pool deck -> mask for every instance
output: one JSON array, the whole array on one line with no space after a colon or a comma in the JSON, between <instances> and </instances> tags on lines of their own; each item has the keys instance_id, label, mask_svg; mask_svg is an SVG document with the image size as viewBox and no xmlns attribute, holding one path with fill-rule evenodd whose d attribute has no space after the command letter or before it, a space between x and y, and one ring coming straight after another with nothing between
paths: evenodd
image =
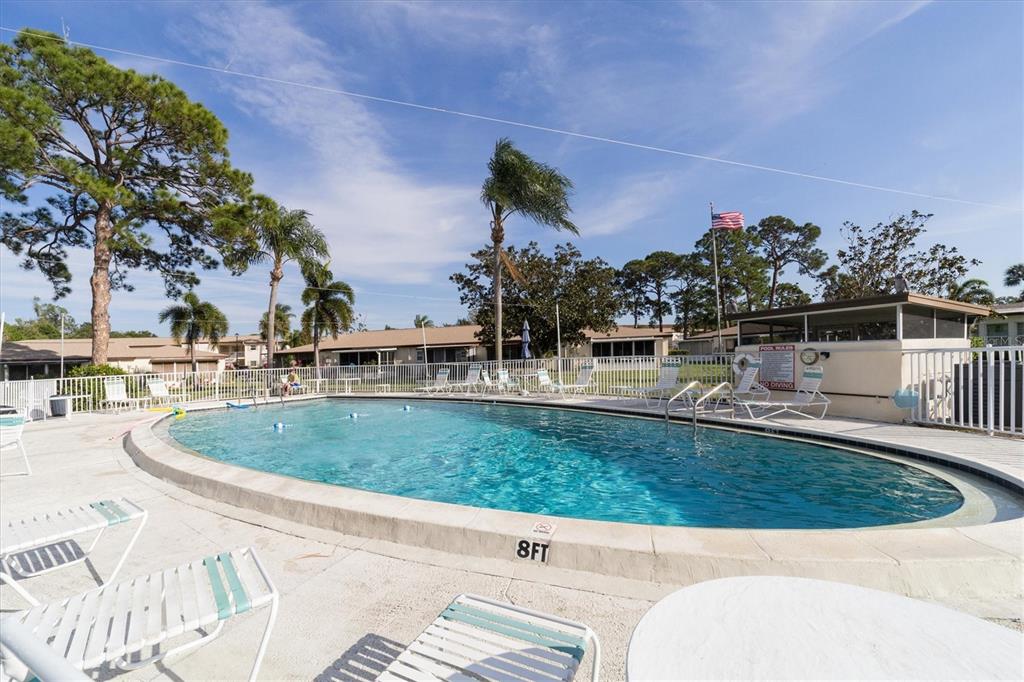
<instances>
[{"instance_id":1,"label":"pool deck","mask_svg":"<svg viewBox=\"0 0 1024 682\"><path fill-rule=\"evenodd\" d=\"M148 573L227 548L256 546L282 594L281 609L260 679L370 680L380 668L380 663L413 639L457 593L473 592L587 622L598 634L603 644L605 680L623 679L626 644L632 628L654 601L681 586L719 575L759 573L824 577L862 584L865 571L884 589L930 599L970 613L1004 622L1021 620L1021 558L1024 553L1024 525L1019 517L971 526L840 531L772 531L672 529L672 539L650 530L642 548L618 530L650 527L600 523L605 532L594 535L593 523L559 518L550 566L510 560L511 548L501 543L473 552L428 546L447 536L473 538L472 528L509 537L522 530L520 519L506 520L507 514L404 499L398 509L380 509L399 521L383 529L392 539L338 532L320 516L303 523L287 518L295 487L333 488L249 471L173 451L200 467L229 467L211 474L223 485L272 485L275 499L242 495L234 505L217 499L225 490L168 482L140 468L125 450L126 442L148 436L166 446L152 431L154 414L137 412L117 415L85 414L28 425L24 437L35 475L0 479L0 512L5 519L112 496L126 496L150 511L149 523L123 569L122 577ZM1023 442L974 434L830 418L822 422L777 419L773 427L809 429L927 449L1021 478ZM265 615L238 617L215 642L183 657L122 676L126 679L236 679L246 674ZM87 568L78 566L27 581L26 586L46 601L82 591L97 585ZM101 576L110 572L129 531L116 528L91 560ZM557 406L628 409L627 401L551 400ZM654 559L643 578L628 577L635 552ZM25 606L11 590L0 586L0 608L8 612ZM577 543L580 548L567 564L556 561L563 547ZM5 471L20 464L8 450L2 457Z\"/></svg>"}]
</instances>

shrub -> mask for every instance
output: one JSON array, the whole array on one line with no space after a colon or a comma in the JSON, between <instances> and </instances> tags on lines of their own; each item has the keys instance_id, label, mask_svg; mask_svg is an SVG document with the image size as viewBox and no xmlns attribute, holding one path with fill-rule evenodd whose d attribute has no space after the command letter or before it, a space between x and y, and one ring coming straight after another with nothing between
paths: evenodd
<instances>
[{"instance_id":1,"label":"shrub","mask_svg":"<svg viewBox=\"0 0 1024 682\"><path fill-rule=\"evenodd\" d=\"M87 364L74 367L67 373L67 377L115 376L128 374L125 370L108 364L96 365Z\"/></svg>"}]
</instances>

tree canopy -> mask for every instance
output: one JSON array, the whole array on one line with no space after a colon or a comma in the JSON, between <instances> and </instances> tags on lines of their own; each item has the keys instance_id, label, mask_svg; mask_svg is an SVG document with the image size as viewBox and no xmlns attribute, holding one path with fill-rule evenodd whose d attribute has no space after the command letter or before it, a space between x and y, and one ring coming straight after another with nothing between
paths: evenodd
<instances>
[{"instance_id":1,"label":"tree canopy","mask_svg":"<svg viewBox=\"0 0 1024 682\"><path fill-rule=\"evenodd\" d=\"M758 239L758 251L766 263L770 273L770 280L767 302L767 308L776 307L780 274L789 265L796 265L799 275L812 276L822 268L827 260L827 254L815 245L821 233L821 229L812 223L798 225L792 220L783 216L768 216L749 228L749 232Z\"/></svg>"},{"instance_id":2,"label":"tree canopy","mask_svg":"<svg viewBox=\"0 0 1024 682\"><path fill-rule=\"evenodd\" d=\"M519 335L525 320L529 319L532 350L539 355L555 352L557 343L555 303L559 302L563 345L581 344L587 340L582 330L608 331L615 328L615 319L618 309L615 286L615 270L600 258L585 260L578 249L570 243L555 246L553 255L542 254L536 242L531 242L524 248L508 247L508 256L523 278L509 282L505 295L508 325L503 328L503 340ZM467 264L464 272L453 274L450 278L459 288L461 302L473 312L474 321L482 327L479 337L484 344L491 346L495 339L491 284L492 252L490 246L473 253L474 262Z\"/></svg>"},{"instance_id":3,"label":"tree canopy","mask_svg":"<svg viewBox=\"0 0 1024 682\"><path fill-rule=\"evenodd\" d=\"M482 186L481 201L487 207L491 218L492 262L491 269L494 316L493 321L498 337L504 337L502 301L502 269L512 263L503 249L505 234L505 221L515 213L541 225L578 234L578 228L569 218L570 211L569 199L574 186L571 180L554 168L531 158L519 149L507 138L500 138L496 143L493 154L488 163L489 174ZM500 344L496 347L496 360L502 360L502 348Z\"/></svg>"},{"instance_id":4,"label":"tree canopy","mask_svg":"<svg viewBox=\"0 0 1024 682\"><path fill-rule=\"evenodd\" d=\"M58 298L70 292L71 273L67 265L70 249L90 249L93 255L92 298L93 364L105 363L110 332L109 308L112 290L129 289L128 272L139 267L161 273L168 295L174 297L200 282L195 270L216 268L218 262L213 253L238 239L246 228L237 219L237 203L248 193L252 178L229 164L226 129L214 115L165 78L118 69L86 48L73 46L54 34L28 29L0 48L0 191L8 201L30 205L20 215L7 210L0 218L0 241L21 259L22 268L37 268L50 281Z\"/></svg>"},{"instance_id":5,"label":"tree canopy","mask_svg":"<svg viewBox=\"0 0 1024 682\"><path fill-rule=\"evenodd\" d=\"M197 371L196 344L205 338L211 345L216 345L220 338L227 334L229 327L227 317L211 302L201 301L193 291L188 291L182 298L182 303L169 305L159 313L158 318L161 323L169 322L171 334L178 343L185 342L189 345L193 372Z\"/></svg>"},{"instance_id":6,"label":"tree canopy","mask_svg":"<svg viewBox=\"0 0 1024 682\"><path fill-rule=\"evenodd\" d=\"M850 222L845 222L841 232L848 245L836 252L837 263L821 273L819 279L823 300L828 301L874 296L895 293L894 283L898 274L904 278L910 290L927 295L944 296L980 261L964 257L956 248L937 243L923 250L917 247L917 239L926 232L925 225L932 215L920 213L916 210L907 215L901 215L887 223L878 223L869 230Z\"/></svg>"},{"instance_id":7,"label":"tree canopy","mask_svg":"<svg viewBox=\"0 0 1024 682\"><path fill-rule=\"evenodd\" d=\"M307 261L301 267L306 286L301 295L302 303L306 306L300 320L302 333L311 340L314 347L314 364L319 367L319 348L320 340L323 336L330 335L335 339L341 333L351 329L354 315L353 308L355 297L353 290L347 283L334 280L334 275L325 264Z\"/></svg>"}]
</instances>

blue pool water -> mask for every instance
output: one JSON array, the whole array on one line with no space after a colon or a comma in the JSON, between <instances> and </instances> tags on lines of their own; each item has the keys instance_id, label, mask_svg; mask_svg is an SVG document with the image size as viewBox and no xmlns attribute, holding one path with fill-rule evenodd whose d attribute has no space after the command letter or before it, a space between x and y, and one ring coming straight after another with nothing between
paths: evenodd
<instances>
[{"instance_id":1,"label":"blue pool water","mask_svg":"<svg viewBox=\"0 0 1024 682\"><path fill-rule=\"evenodd\" d=\"M690 426L572 411L496 405L422 401L404 403L388 400L329 400L278 406L196 413L169 425L170 434L185 446L225 462L309 480L421 499L558 516L659 525L754 528L845 528L909 522L942 516L959 508L963 500L954 486L915 467L828 447L711 429L699 429L696 439Z\"/></svg>"}]
</instances>

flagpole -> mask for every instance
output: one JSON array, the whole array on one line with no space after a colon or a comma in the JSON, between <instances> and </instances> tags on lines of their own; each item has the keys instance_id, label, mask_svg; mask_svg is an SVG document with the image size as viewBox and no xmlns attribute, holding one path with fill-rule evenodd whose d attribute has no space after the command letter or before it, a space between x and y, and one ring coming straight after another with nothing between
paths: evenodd
<instances>
[{"instance_id":1,"label":"flagpole","mask_svg":"<svg viewBox=\"0 0 1024 682\"><path fill-rule=\"evenodd\" d=\"M712 226L710 231L712 235L715 290L716 315L717 325L718 352L723 352L723 347L721 321L720 286L717 259L717 247L715 230L713 226L714 215L713 202L709 202L712 219Z\"/></svg>"}]
</instances>

